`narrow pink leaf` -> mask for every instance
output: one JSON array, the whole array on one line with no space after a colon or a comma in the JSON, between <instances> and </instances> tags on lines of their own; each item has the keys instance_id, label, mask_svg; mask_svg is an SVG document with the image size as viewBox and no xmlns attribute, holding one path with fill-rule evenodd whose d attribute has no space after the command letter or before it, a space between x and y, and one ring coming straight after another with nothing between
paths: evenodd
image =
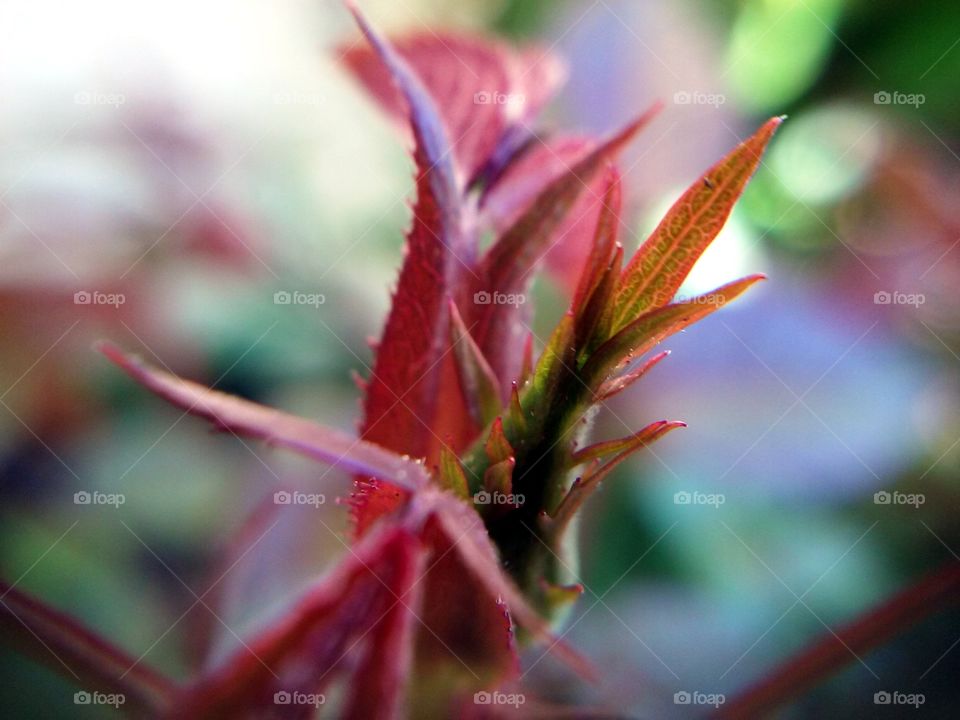
<instances>
[{"instance_id":1,"label":"narrow pink leaf","mask_svg":"<svg viewBox=\"0 0 960 720\"><path fill-rule=\"evenodd\" d=\"M253 437L275 445L286 447L309 457L343 468L348 471L374 477L401 488L412 490L427 484L428 476L424 467L415 461L396 454L377 445L354 438L347 434L289 414L216 391L149 366L137 358L124 353L114 346L105 342L98 345L99 350L134 379L164 399L187 412L207 419L217 427L244 436Z\"/></svg>"},{"instance_id":2,"label":"narrow pink leaf","mask_svg":"<svg viewBox=\"0 0 960 720\"><path fill-rule=\"evenodd\" d=\"M441 33L424 32L394 39L392 43L397 53L410 67L434 100L441 113L464 183L472 181L501 154L510 156L522 134L517 131L533 120L564 80L565 72L557 57L538 48L518 50L488 39L446 31ZM365 47L351 46L340 55L344 63L389 114L406 121L403 99L375 54Z\"/></svg>"}]
</instances>

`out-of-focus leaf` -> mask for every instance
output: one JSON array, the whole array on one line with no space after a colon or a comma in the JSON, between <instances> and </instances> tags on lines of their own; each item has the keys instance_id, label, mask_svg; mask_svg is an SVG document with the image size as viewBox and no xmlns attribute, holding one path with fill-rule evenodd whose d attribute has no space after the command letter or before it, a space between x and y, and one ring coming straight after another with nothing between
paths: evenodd
<instances>
[{"instance_id":1,"label":"out-of-focus leaf","mask_svg":"<svg viewBox=\"0 0 960 720\"><path fill-rule=\"evenodd\" d=\"M555 55L540 48L517 50L488 39L447 32L440 34L424 32L393 40L396 50L416 74L439 108L460 172L461 186L471 183L499 154L509 157L525 134L519 129L536 116L565 78L565 70ZM375 54L368 48L352 46L342 53L343 61L387 112L402 121L406 120L403 98Z\"/></svg>"},{"instance_id":2,"label":"out-of-focus leaf","mask_svg":"<svg viewBox=\"0 0 960 720\"><path fill-rule=\"evenodd\" d=\"M472 417L477 427L484 427L494 419L501 409L498 381L486 359L465 325L455 304L451 299L449 308L450 318L450 338L457 367L461 388Z\"/></svg>"},{"instance_id":3,"label":"out-of-focus leaf","mask_svg":"<svg viewBox=\"0 0 960 720\"><path fill-rule=\"evenodd\" d=\"M596 176L655 115L661 107L656 106L593 150L545 187L516 221L490 248L480 262L478 292L508 296L522 294L532 279L532 271L550 244L576 201ZM494 302L477 307L477 325L474 336L500 380L504 398L509 390L509 383L518 376L520 359L517 340L525 331L522 325L520 307L509 303Z\"/></svg>"},{"instance_id":4,"label":"out-of-focus leaf","mask_svg":"<svg viewBox=\"0 0 960 720\"><path fill-rule=\"evenodd\" d=\"M483 482L484 489L490 493L499 493L505 496L512 494L512 477L516 461L512 456L490 465L485 472Z\"/></svg>"},{"instance_id":5,"label":"out-of-focus leaf","mask_svg":"<svg viewBox=\"0 0 960 720\"><path fill-rule=\"evenodd\" d=\"M168 707L176 690L173 682L106 641L68 616L0 580L0 630L5 643L11 644L89 692L121 693L125 699L124 710L154 718Z\"/></svg>"},{"instance_id":6,"label":"out-of-focus leaf","mask_svg":"<svg viewBox=\"0 0 960 720\"><path fill-rule=\"evenodd\" d=\"M498 417L493 423L489 434L484 446L487 456L491 463L496 463L507 459L514 455L514 451L506 437L504 431L502 419Z\"/></svg>"},{"instance_id":7,"label":"out-of-focus leaf","mask_svg":"<svg viewBox=\"0 0 960 720\"><path fill-rule=\"evenodd\" d=\"M417 538L404 528L388 527L368 536L347 555L345 559L266 629L248 641L215 670L190 685L177 699L170 717L187 718L241 718L272 717L277 711L277 694L320 694L337 675L351 668L344 658L367 643L363 661L353 670L350 688L361 688L372 697L351 696L344 717L362 718L371 701L379 708L377 717L394 717L402 698L402 681L410 654L400 651L372 661L369 652L382 652L382 647L372 646L374 639L396 648L410 642L411 621L406 616L417 597L410 595L422 570L423 555ZM315 710L312 704L291 704L285 717L310 718Z\"/></svg>"},{"instance_id":8,"label":"out-of-focus leaf","mask_svg":"<svg viewBox=\"0 0 960 720\"><path fill-rule=\"evenodd\" d=\"M613 330L617 331L648 310L663 306L671 300L697 260L721 230L746 184L759 164L763 151L782 121L783 117L775 117L766 122L757 133L740 145L709 170L684 193L633 257L624 270L616 302Z\"/></svg>"},{"instance_id":9,"label":"out-of-focus leaf","mask_svg":"<svg viewBox=\"0 0 960 720\"><path fill-rule=\"evenodd\" d=\"M454 452L445 446L441 451L439 471L439 478L443 486L464 500L469 497L469 485L462 464Z\"/></svg>"},{"instance_id":10,"label":"out-of-focus leaf","mask_svg":"<svg viewBox=\"0 0 960 720\"><path fill-rule=\"evenodd\" d=\"M532 140L507 167L504 173L489 189L481 201L482 220L491 226L497 236L507 231L532 204L547 185L562 176L590 153L596 146L596 140L580 137L558 137ZM542 253L545 270L565 289L573 290L585 257L589 253L603 199L605 184L604 178L599 175L591 179L585 179L586 188L573 204L563 220L554 232L554 241Z\"/></svg>"},{"instance_id":11,"label":"out-of-focus leaf","mask_svg":"<svg viewBox=\"0 0 960 720\"><path fill-rule=\"evenodd\" d=\"M422 464L372 443L357 439L343 432L208 388L149 366L136 357L128 355L109 343L98 343L98 349L134 379L159 396L188 413L207 419L218 428L243 436L253 437L274 445L285 447L307 456L349 471L374 477L400 488L412 490L427 484L429 477Z\"/></svg>"}]
</instances>

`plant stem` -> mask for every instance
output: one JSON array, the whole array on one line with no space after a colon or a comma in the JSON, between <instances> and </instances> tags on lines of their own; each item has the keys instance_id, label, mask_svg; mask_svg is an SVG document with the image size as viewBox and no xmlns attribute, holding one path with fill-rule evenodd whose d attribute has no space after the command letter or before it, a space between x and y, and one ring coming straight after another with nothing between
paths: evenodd
<instances>
[{"instance_id":1,"label":"plant stem","mask_svg":"<svg viewBox=\"0 0 960 720\"><path fill-rule=\"evenodd\" d=\"M855 654L863 655L921 620L960 600L960 562L952 561L845 626L833 635L827 635L783 663L763 680L745 690L717 711L714 717L743 719L764 717L775 708L807 691L852 661Z\"/></svg>"}]
</instances>

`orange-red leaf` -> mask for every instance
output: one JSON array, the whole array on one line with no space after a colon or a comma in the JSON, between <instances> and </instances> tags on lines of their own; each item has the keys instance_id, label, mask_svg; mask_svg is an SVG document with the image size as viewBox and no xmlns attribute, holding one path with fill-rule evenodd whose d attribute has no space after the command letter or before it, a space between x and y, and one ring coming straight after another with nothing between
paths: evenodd
<instances>
[{"instance_id":1,"label":"orange-red leaf","mask_svg":"<svg viewBox=\"0 0 960 720\"><path fill-rule=\"evenodd\" d=\"M649 310L663 306L671 300L697 260L721 230L746 184L758 166L763 152L783 118L775 117L765 123L757 133L740 145L709 170L681 196L624 269L615 307L614 332Z\"/></svg>"}]
</instances>

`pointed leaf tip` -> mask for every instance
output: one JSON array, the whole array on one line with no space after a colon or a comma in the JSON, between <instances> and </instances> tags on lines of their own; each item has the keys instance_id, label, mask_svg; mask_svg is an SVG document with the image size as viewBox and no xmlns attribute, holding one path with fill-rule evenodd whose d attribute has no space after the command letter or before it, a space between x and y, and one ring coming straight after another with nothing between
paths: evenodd
<instances>
[{"instance_id":1,"label":"pointed leaf tip","mask_svg":"<svg viewBox=\"0 0 960 720\"><path fill-rule=\"evenodd\" d=\"M672 299L696 262L724 226L737 200L760 163L763 152L782 121L781 117L770 118L751 138L743 142L690 186L671 208L657 227L632 258L623 272L615 304L614 332L625 326L645 312L665 305Z\"/></svg>"}]
</instances>

